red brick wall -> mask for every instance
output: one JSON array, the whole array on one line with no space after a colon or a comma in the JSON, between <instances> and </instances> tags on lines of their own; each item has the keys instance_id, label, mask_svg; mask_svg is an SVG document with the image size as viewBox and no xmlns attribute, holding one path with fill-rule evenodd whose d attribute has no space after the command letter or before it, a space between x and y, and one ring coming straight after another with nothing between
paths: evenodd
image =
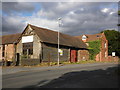
<instances>
[{"instance_id":1,"label":"red brick wall","mask_svg":"<svg viewBox=\"0 0 120 90\"><path fill-rule=\"evenodd\" d=\"M103 32L102 35L101 39L100 37L101 43L100 53L96 55L96 61L107 61L108 59L108 41L105 36ZM106 44L106 45L105 46L105 44Z\"/></svg>"},{"instance_id":2,"label":"red brick wall","mask_svg":"<svg viewBox=\"0 0 120 90\"><path fill-rule=\"evenodd\" d=\"M100 53L96 55L96 60L95 58L96 61L100 61Z\"/></svg>"},{"instance_id":3,"label":"red brick wall","mask_svg":"<svg viewBox=\"0 0 120 90\"><path fill-rule=\"evenodd\" d=\"M88 50L78 50L78 62L82 60L89 60L89 54Z\"/></svg>"},{"instance_id":4,"label":"red brick wall","mask_svg":"<svg viewBox=\"0 0 120 90\"><path fill-rule=\"evenodd\" d=\"M5 60L10 61L12 61L14 58L14 52L15 54L14 49L14 45L12 44L7 44L9 45L5 45L5 58L4 56Z\"/></svg>"},{"instance_id":5,"label":"red brick wall","mask_svg":"<svg viewBox=\"0 0 120 90\"><path fill-rule=\"evenodd\" d=\"M119 57L115 56L116 57L110 56L109 55L107 61L119 61Z\"/></svg>"},{"instance_id":6,"label":"red brick wall","mask_svg":"<svg viewBox=\"0 0 120 90\"><path fill-rule=\"evenodd\" d=\"M107 61L108 55L108 41L105 36L103 32L101 40L101 48L100 61ZM105 44L106 42L106 46Z\"/></svg>"}]
</instances>

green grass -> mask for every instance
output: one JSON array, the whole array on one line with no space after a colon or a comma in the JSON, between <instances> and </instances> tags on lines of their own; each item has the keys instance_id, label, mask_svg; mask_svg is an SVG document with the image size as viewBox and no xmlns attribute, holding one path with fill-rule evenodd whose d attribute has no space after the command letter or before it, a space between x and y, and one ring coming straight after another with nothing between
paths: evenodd
<instances>
[{"instance_id":1,"label":"green grass","mask_svg":"<svg viewBox=\"0 0 120 90\"><path fill-rule=\"evenodd\" d=\"M63 61L59 63L61 64L59 65L63 65L74 64L88 64L92 63L90 64L95 63L105 63L116 62L114 61L100 61L90 60L86 60L88 61L84 61L74 62L68 62L70 61L64 62ZM35 66L53 66L57 65L57 62L50 62L50 64L46 62L43 62L38 65ZM117 61L116 63L118 63Z\"/></svg>"}]
</instances>

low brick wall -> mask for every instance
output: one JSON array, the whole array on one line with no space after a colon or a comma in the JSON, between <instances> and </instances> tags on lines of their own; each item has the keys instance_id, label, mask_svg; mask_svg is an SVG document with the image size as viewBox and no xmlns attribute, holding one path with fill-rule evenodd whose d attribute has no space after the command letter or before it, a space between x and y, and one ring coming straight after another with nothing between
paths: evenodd
<instances>
[{"instance_id":1,"label":"low brick wall","mask_svg":"<svg viewBox=\"0 0 120 90\"><path fill-rule=\"evenodd\" d=\"M110 56L109 55L107 61L119 61L119 57L115 56L116 57Z\"/></svg>"},{"instance_id":2,"label":"low brick wall","mask_svg":"<svg viewBox=\"0 0 120 90\"><path fill-rule=\"evenodd\" d=\"M88 50L78 50L78 62L82 60L89 60L89 54Z\"/></svg>"},{"instance_id":3,"label":"low brick wall","mask_svg":"<svg viewBox=\"0 0 120 90\"><path fill-rule=\"evenodd\" d=\"M21 61L21 65L24 66L31 66L40 64L40 59L22 59Z\"/></svg>"}]
</instances>

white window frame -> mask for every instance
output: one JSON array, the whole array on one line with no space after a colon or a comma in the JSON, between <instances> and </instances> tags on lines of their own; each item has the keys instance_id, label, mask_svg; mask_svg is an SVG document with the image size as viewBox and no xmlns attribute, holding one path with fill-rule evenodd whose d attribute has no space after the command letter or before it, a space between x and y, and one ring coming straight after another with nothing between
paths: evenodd
<instances>
[{"instance_id":1,"label":"white window frame","mask_svg":"<svg viewBox=\"0 0 120 90\"><path fill-rule=\"evenodd\" d=\"M82 40L86 40L87 38L84 34L82 37Z\"/></svg>"},{"instance_id":2,"label":"white window frame","mask_svg":"<svg viewBox=\"0 0 120 90\"><path fill-rule=\"evenodd\" d=\"M105 42L104 46L106 49L107 45L106 42Z\"/></svg>"}]
</instances>

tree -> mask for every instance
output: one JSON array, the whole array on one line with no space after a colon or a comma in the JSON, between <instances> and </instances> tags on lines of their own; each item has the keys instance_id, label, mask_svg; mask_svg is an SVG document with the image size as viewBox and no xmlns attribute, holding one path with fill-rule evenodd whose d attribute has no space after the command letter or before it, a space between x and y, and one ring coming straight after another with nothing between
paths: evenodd
<instances>
[{"instance_id":1,"label":"tree","mask_svg":"<svg viewBox=\"0 0 120 90\"><path fill-rule=\"evenodd\" d=\"M110 55L113 53L111 52L116 52L116 56L119 56L120 58L120 32L119 31L111 30L105 30L100 33L104 32L106 37L108 41L108 54Z\"/></svg>"},{"instance_id":2,"label":"tree","mask_svg":"<svg viewBox=\"0 0 120 90\"><path fill-rule=\"evenodd\" d=\"M118 15L120 15L120 9L118 12Z\"/></svg>"}]
</instances>

